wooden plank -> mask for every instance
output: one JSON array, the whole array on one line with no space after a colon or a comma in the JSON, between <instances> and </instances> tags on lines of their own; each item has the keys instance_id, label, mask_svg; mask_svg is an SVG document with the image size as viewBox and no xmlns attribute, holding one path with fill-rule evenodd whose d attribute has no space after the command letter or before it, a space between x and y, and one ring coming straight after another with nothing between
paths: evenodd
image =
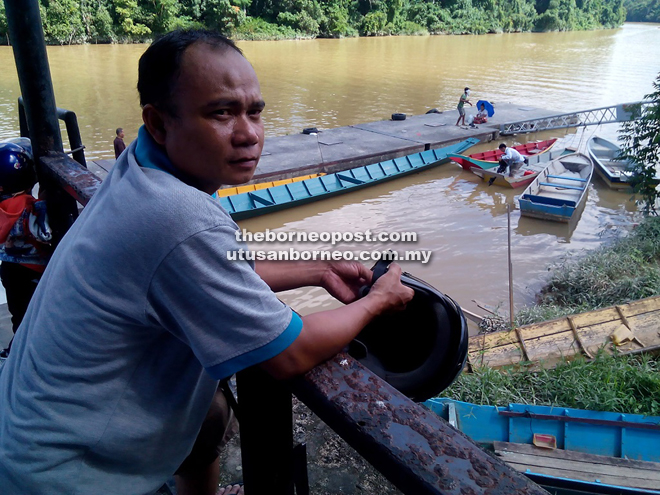
<instances>
[{"instance_id":1,"label":"wooden plank","mask_svg":"<svg viewBox=\"0 0 660 495\"><path fill-rule=\"evenodd\" d=\"M556 319L519 327L526 340L571 330L564 316ZM605 323L609 321L620 321L620 317L614 306L613 306L572 316L576 326L583 327ZM660 314L660 295L621 305L630 319L643 314L656 312ZM515 333L507 331L503 332L496 332L486 335L485 346L489 348L513 343L517 341Z\"/></svg>"},{"instance_id":2,"label":"wooden plank","mask_svg":"<svg viewBox=\"0 0 660 495\"><path fill-rule=\"evenodd\" d=\"M578 480L589 482L596 482L600 484L605 484L626 487L636 489L658 490L658 483L655 481L651 481L634 478L620 477L605 475L599 475L595 476L588 473L581 472L568 469L560 469L548 468L541 466L531 466L510 461L503 457L502 459L511 467L522 473L529 471L538 474L542 474L559 478Z\"/></svg>"},{"instance_id":3,"label":"wooden plank","mask_svg":"<svg viewBox=\"0 0 660 495\"><path fill-rule=\"evenodd\" d=\"M623 467L616 467L605 464L573 461L569 461L561 459L545 458L532 455L504 451L496 453L507 463L514 463L530 467L534 466L540 469L555 469L565 471L569 470L575 473L582 473L587 476L592 480L598 479L602 480L602 476L611 476L628 480L624 485L639 487L648 482L650 487L660 487L660 480L655 473L645 470Z\"/></svg>"},{"instance_id":4,"label":"wooden plank","mask_svg":"<svg viewBox=\"0 0 660 495\"><path fill-rule=\"evenodd\" d=\"M551 467L558 467L563 463L587 464L591 466L596 466L594 472L610 473L617 469L626 469L644 478L660 481L660 463L623 458L592 454L568 450L540 448L530 444L525 444L495 441L493 446L496 453L513 454L541 459L540 462Z\"/></svg>"},{"instance_id":5,"label":"wooden plank","mask_svg":"<svg viewBox=\"0 0 660 495\"><path fill-rule=\"evenodd\" d=\"M601 483L638 488L657 489L660 484L660 463L630 460L562 450L543 449L530 445L501 442L494 442L495 452L508 464L518 470L524 472L528 470L535 473L593 482L597 480Z\"/></svg>"},{"instance_id":6,"label":"wooden plank","mask_svg":"<svg viewBox=\"0 0 660 495\"><path fill-rule=\"evenodd\" d=\"M578 331L579 339L576 339L567 319L563 318L518 328L525 341L530 360L535 361L544 361L543 366L553 365L563 357L569 357L580 354L580 339L587 353L594 354L604 346L608 352L612 352L610 336L621 324L621 317L615 307L604 309L571 317ZM471 362L496 367L522 362L523 357L515 331L505 331L470 337L469 348ZM660 344L660 334L658 330L660 319L660 296L639 301L623 306L629 324L635 328L635 336L650 347ZM630 343L618 347L618 351L624 353L638 348L638 344Z\"/></svg>"}]
</instances>

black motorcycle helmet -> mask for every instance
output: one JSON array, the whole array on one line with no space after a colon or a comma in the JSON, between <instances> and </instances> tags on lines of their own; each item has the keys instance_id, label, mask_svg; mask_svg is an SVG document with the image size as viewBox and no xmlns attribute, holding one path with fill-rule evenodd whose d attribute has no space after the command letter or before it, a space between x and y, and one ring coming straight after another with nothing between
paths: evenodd
<instances>
[{"instance_id":1,"label":"black motorcycle helmet","mask_svg":"<svg viewBox=\"0 0 660 495\"><path fill-rule=\"evenodd\" d=\"M370 322L349 346L349 354L373 372L413 400L420 402L436 396L454 382L464 367L467 358L468 344L467 322L459 305L450 298L425 282L405 272L401 275L401 282L414 290L415 294L404 311L379 316ZM380 261L373 267L372 285L387 270L388 262ZM367 294L369 288L364 288L362 296Z\"/></svg>"},{"instance_id":2,"label":"black motorcycle helmet","mask_svg":"<svg viewBox=\"0 0 660 495\"><path fill-rule=\"evenodd\" d=\"M21 138L0 143L0 195L9 195L29 190L36 184L37 179L32 154L32 150L29 139L25 138Z\"/></svg>"}]
</instances>

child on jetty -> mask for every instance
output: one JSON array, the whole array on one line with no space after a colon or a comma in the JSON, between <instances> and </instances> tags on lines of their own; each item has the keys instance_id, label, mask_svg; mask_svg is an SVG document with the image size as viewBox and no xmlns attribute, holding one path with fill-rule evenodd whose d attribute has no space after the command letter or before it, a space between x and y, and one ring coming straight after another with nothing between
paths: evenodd
<instances>
[{"instance_id":1,"label":"child on jetty","mask_svg":"<svg viewBox=\"0 0 660 495\"><path fill-rule=\"evenodd\" d=\"M26 137L0 143L0 277L6 292L8 309L11 315L13 333L16 333L51 254L51 244L52 235L47 219L45 202L32 197L32 189L37 182L30 141ZM11 344L0 352L0 357L7 358Z\"/></svg>"}]
</instances>

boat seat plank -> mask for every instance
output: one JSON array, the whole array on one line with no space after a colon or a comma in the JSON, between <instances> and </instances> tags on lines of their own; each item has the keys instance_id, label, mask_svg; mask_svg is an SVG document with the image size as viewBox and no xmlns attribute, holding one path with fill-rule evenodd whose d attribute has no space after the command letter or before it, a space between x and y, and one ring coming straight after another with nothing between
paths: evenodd
<instances>
[{"instance_id":1,"label":"boat seat plank","mask_svg":"<svg viewBox=\"0 0 660 495\"><path fill-rule=\"evenodd\" d=\"M267 206L271 206L275 204L270 200L262 197L254 192L247 192L248 196L254 201L255 205L258 203L259 204Z\"/></svg>"},{"instance_id":2,"label":"boat seat plank","mask_svg":"<svg viewBox=\"0 0 660 495\"><path fill-rule=\"evenodd\" d=\"M584 187L567 185L545 182L541 182L539 183L541 186L554 187L562 189L566 189L579 190L579 191L584 190Z\"/></svg>"},{"instance_id":3,"label":"boat seat plank","mask_svg":"<svg viewBox=\"0 0 660 495\"><path fill-rule=\"evenodd\" d=\"M551 175L550 174L546 176L549 178L553 178L567 180L578 181L583 182L587 182L587 180L583 178L569 177L567 176Z\"/></svg>"},{"instance_id":4,"label":"boat seat plank","mask_svg":"<svg viewBox=\"0 0 660 495\"><path fill-rule=\"evenodd\" d=\"M576 203L574 202L576 201L557 198L541 196L525 194L522 199L527 199L535 203L546 204L556 206L565 206L575 207Z\"/></svg>"},{"instance_id":5,"label":"boat seat plank","mask_svg":"<svg viewBox=\"0 0 660 495\"><path fill-rule=\"evenodd\" d=\"M641 477L660 481L660 463L647 461L607 456L560 449L551 449L536 447L535 445L500 441L495 441L493 445L496 453L514 453L522 455L526 455L545 459L541 462L547 463L549 467L559 466L561 461L566 461L578 463L587 463L591 465L598 466L594 472L602 472L606 473L610 472L614 469L621 468L633 469L639 471Z\"/></svg>"},{"instance_id":6,"label":"boat seat plank","mask_svg":"<svg viewBox=\"0 0 660 495\"><path fill-rule=\"evenodd\" d=\"M658 486L657 481L651 481L635 478L628 478L624 476L610 476L606 474L592 475L588 473L566 469L549 468L541 466L530 466L523 463L518 463L511 460L506 460L506 463L511 467L522 473L527 472L560 478L578 480L588 482L599 482L607 485L620 486L634 489L657 490Z\"/></svg>"},{"instance_id":7,"label":"boat seat plank","mask_svg":"<svg viewBox=\"0 0 660 495\"><path fill-rule=\"evenodd\" d=\"M348 175L336 173L337 178L341 181L345 181L354 184L362 184L365 182L364 181L353 177Z\"/></svg>"},{"instance_id":8,"label":"boat seat plank","mask_svg":"<svg viewBox=\"0 0 660 495\"><path fill-rule=\"evenodd\" d=\"M544 449L529 445L517 444L502 442L494 442L495 453L511 466L520 471L524 472L528 470L535 473L593 482L597 480L602 483L620 486L647 489L657 489L660 483L660 463L633 461L644 466L640 468L625 464L629 460L561 450Z\"/></svg>"}]
</instances>

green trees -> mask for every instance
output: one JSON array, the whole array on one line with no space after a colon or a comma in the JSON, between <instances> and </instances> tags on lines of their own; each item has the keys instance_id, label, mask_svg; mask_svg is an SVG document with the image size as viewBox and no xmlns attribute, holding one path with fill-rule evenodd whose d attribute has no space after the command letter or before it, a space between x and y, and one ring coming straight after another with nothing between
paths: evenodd
<instances>
[{"instance_id":1,"label":"green trees","mask_svg":"<svg viewBox=\"0 0 660 495\"><path fill-rule=\"evenodd\" d=\"M47 42L60 44L90 42L143 41L176 28L197 27L213 28L237 38L256 39L398 35L403 34L449 34L571 30L619 26L625 19L624 1L637 20L659 20L660 6L655 0L39 0ZM0 3L0 43L8 41L4 6Z\"/></svg>"},{"instance_id":2,"label":"green trees","mask_svg":"<svg viewBox=\"0 0 660 495\"><path fill-rule=\"evenodd\" d=\"M624 0L624 6L627 12L626 21L642 22L660 22L660 3L656 0Z\"/></svg>"},{"instance_id":3,"label":"green trees","mask_svg":"<svg viewBox=\"0 0 660 495\"><path fill-rule=\"evenodd\" d=\"M646 106L633 109L633 120L628 121L623 124L620 132L623 142L623 148L624 157L630 159L634 164L631 183L635 192L641 196L641 200L645 213L657 215L657 203L660 193L657 189L658 182L655 177L660 171L655 168L660 166L660 73L653 84L655 91L644 97L651 103Z\"/></svg>"}]
</instances>

